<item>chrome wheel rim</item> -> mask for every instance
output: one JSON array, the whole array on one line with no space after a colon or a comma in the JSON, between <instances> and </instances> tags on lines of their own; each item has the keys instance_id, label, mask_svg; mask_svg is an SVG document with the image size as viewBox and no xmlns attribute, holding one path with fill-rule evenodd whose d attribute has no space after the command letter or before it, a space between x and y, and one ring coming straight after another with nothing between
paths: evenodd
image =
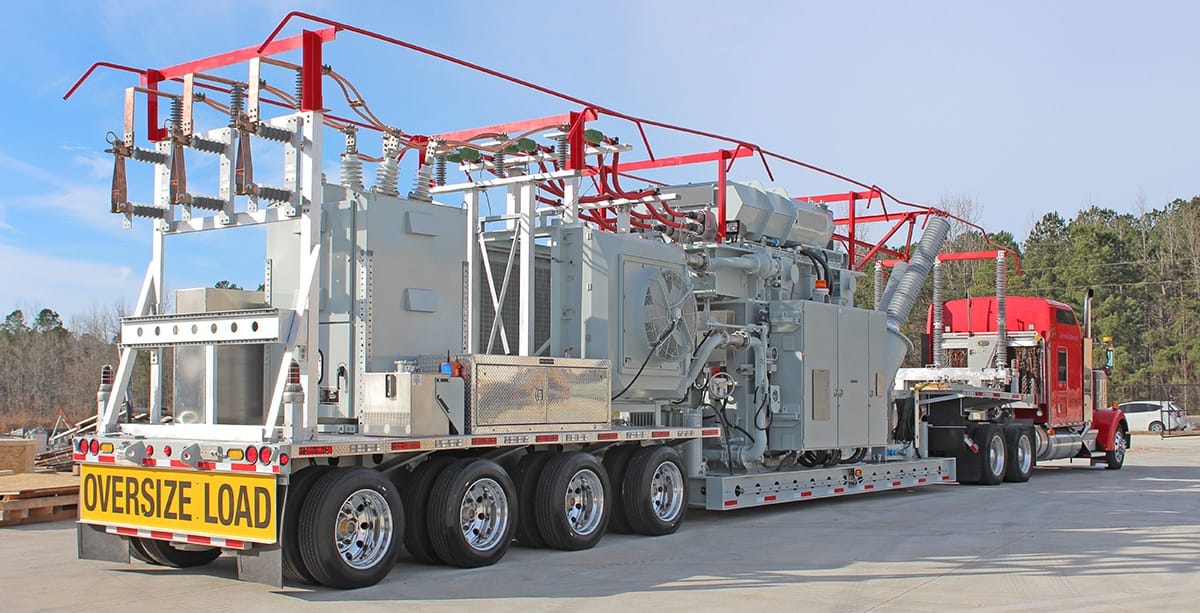
<instances>
[{"instance_id":1,"label":"chrome wheel rim","mask_svg":"<svg viewBox=\"0 0 1200 613\"><path fill-rule=\"evenodd\" d=\"M340 557L351 567L362 570L372 568L382 560L389 550L392 542L394 529L390 506L380 493L372 489L360 489L349 495L339 508L335 533L336 546Z\"/></svg>"},{"instance_id":2,"label":"chrome wheel rim","mask_svg":"<svg viewBox=\"0 0 1200 613\"><path fill-rule=\"evenodd\" d=\"M664 461L656 468L651 479L651 490L650 495L655 515L662 521L670 522L677 518L683 508L684 488L682 473L674 462Z\"/></svg>"},{"instance_id":3,"label":"chrome wheel rim","mask_svg":"<svg viewBox=\"0 0 1200 613\"><path fill-rule=\"evenodd\" d=\"M1118 430L1114 436L1114 444L1113 455L1115 462L1122 463L1124 459L1127 447L1125 435L1122 431Z\"/></svg>"},{"instance_id":4,"label":"chrome wheel rim","mask_svg":"<svg viewBox=\"0 0 1200 613\"><path fill-rule=\"evenodd\" d=\"M576 472L569 481L564 497L564 511L569 527L576 533L582 535L590 535L599 529L603 515L605 497L602 480L591 468L585 468Z\"/></svg>"},{"instance_id":5,"label":"chrome wheel rim","mask_svg":"<svg viewBox=\"0 0 1200 613\"><path fill-rule=\"evenodd\" d=\"M988 450L988 461L991 472L995 475L999 475L1003 473L1004 467L1004 441L994 436Z\"/></svg>"},{"instance_id":6,"label":"chrome wheel rim","mask_svg":"<svg viewBox=\"0 0 1200 613\"><path fill-rule=\"evenodd\" d=\"M509 521L509 512L508 499L501 485L493 478L481 478L470 484L463 496L460 506L460 517L462 534L466 544L476 551L486 551L497 546L506 535Z\"/></svg>"},{"instance_id":7,"label":"chrome wheel rim","mask_svg":"<svg viewBox=\"0 0 1200 613\"><path fill-rule=\"evenodd\" d=\"M1017 464L1022 474L1028 473L1031 469L1032 463L1032 445L1028 436L1019 436L1016 448L1017 457L1016 458Z\"/></svg>"}]
</instances>

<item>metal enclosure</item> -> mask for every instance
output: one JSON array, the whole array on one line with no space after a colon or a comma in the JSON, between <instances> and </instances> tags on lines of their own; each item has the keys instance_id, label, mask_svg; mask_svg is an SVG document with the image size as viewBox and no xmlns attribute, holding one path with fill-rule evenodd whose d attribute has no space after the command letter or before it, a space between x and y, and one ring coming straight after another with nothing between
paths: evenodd
<instances>
[{"instance_id":1,"label":"metal enclosure","mask_svg":"<svg viewBox=\"0 0 1200 613\"><path fill-rule=\"evenodd\" d=\"M610 425L610 364L608 360L506 356L477 354L460 357L467 388L467 423L470 434L603 429Z\"/></svg>"},{"instance_id":2,"label":"metal enclosure","mask_svg":"<svg viewBox=\"0 0 1200 613\"><path fill-rule=\"evenodd\" d=\"M361 419L362 434L370 436L436 436L462 433L463 415L461 402L452 408L452 399L462 397L465 387L462 379L429 373L396 372L392 373L370 373L366 375L364 406Z\"/></svg>"},{"instance_id":3,"label":"metal enclosure","mask_svg":"<svg viewBox=\"0 0 1200 613\"><path fill-rule=\"evenodd\" d=\"M244 425L261 423L264 417L263 407L270 400L264 396L264 346L259 344L235 345L183 345L175 348L174 376L174 415L181 423L206 423ZM201 313L218 313L267 307L263 292L212 288L195 288L176 291L176 312L180 314Z\"/></svg>"}]
</instances>

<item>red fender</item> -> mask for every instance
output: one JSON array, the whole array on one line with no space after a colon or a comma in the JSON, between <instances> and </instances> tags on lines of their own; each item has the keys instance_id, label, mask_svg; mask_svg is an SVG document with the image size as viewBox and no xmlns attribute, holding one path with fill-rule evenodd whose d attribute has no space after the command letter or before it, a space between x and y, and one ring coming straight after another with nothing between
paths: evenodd
<instances>
[{"instance_id":1,"label":"red fender","mask_svg":"<svg viewBox=\"0 0 1200 613\"><path fill-rule=\"evenodd\" d=\"M1092 428L1098 431L1097 443L1101 450L1108 451L1113 450L1114 438L1118 428L1124 428L1127 433L1128 427L1123 412L1118 409L1100 409L1093 412ZM1131 447L1131 441L1126 436L1126 445Z\"/></svg>"}]
</instances>

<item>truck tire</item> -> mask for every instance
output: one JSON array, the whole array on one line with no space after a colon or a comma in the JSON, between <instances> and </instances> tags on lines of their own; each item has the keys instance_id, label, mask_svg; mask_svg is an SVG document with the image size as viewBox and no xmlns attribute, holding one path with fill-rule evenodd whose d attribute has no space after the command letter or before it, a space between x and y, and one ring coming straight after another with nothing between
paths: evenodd
<instances>
[{"instance_id":1,"label":"truck tire","mask_svg":"<svg viewBox=\"0 0 1200 613\"><path fill-rule=\"evenodd\" d=\"M158 565L159 563L150 556L146 549L142 539L138 537L130 537L129 541L130 549L130 553L133 558L150 565Z\"/></svg>"},{"instance_id":2,"label":"truck tire","mask_svg":"<svg viewBox=\"0 0 1200 613\"><path fill-rule=\"evenodd\" d=\"M609 520L611 499L607 495L611 488L607 472L601 462L594 455L583 452L558 454L548 462L538 483L535 510L537 526L548 547L561 550L581 550L593 547L604 535Z\"/></svg>"},{"instance_id":3,"label":"truck tire","mask_svg":"<svg viewBox=\"0 0 1200 613\"><path fill-rule=\"evenodd\" d=\"M429 531L432 545L439 558L448 564L464 568L470 568L490 565L500 560L510 547L516 525L520 520L515 486L503 468L493 461L470 458L459 460L444 469L435 481L428 503Z\"/></svg>"},{"instance_id":4,"label":"truck tire","mask_svg":"<svg viewBox=\"0 0 1200 613\"><path fill-rule=\"evenodd\" d=\"M1122 469L1128 447L1128 432L1126 428L1119 425L1114 435L1113 449L1106 451L1105 458L1107 470L1117 470Z\"/></svg>"},{"instance_id":5,"label":"truck tire","mask_svg":"<svg viewBox=\"0 0 1200 613\"><path fill-rule=\"evenodd\" d=\"M400 485L400 491L406 514L406 528L403 541L408 552L415 561L425 564L444 564L434 549L431 541L428 517L428 500L436 479L456 458L445 456L436 456L427 460L410 473Z\"/></svg>"},{"instance_id":6,"label":"truck tire","mask_svg":"<svg viewBox=\"0 0 1200 613\"><path fill-rule=\"evenodd\" d=\"M1008 463L1003 429L992 424L980 424L975 433L975 439L979 449L979 460L981 464L981 475L979 483L983 485L997 485L1003 481Z\"/></svg>"},{"instance_id":7,"label":"truck tire","mask_svg":"<svg viewBox=\"0 0 1200 613\"><path fill-rule=\"evenodd\" d=\"M140 539L145 551L151 559L160 565L176 568L186 568L206 565L219 557L222 551L218 548L190 549L182 549L174 546L171 542L153 539Z\"/></svg>"},{"instance_id":8,"label":"truck tire","mask_svg":"<svg viewBox=\"0 0 1200 613\"><path fill-rule=\"evenodd\" d=\"M633 445L618 445L605 451L603 462L607 472L610 486L608 507L610 511L608 529L610 533L628 534L633 532L626 515L622 490L630 458L640 447Z\"/></svg>"},{"instance_id":9,"label":"truck tire","mask_svg":"<svg viewBox=\"0 0 1200 613\"><path fill-rule=\"evenodd\" d=\"M516 525L515 535L518 544L527 547L544 548L546 544L537 527L535 512L536 504L536 492L538 480L546 464L556 453L548 451L530 452L520 459L512 475L517 494L520 521Z\"/></svg>"},{"instance_id":10,"label":"truck tire","mask_svg":"<svg viewBox=\"0 0 1200 613\"><path fill-rule=\"evenodd\" d=\"M673 533L678 529L686 514L688 507L686 473L679 452L671 446L660 445L640 448L631 458L622 489L626 515L634 532L644 535L657 536Z\"/></svg>"},{"instance_id":11,"label":"truck tire","mask_svg":"<svg viewBox=\"0 0 1200 613\"><path fill-rule=\"evenodd\" d=\"M326 465L317 465L299 471L291 476L284 505L281 543L284 577L289 580L309 585L316 584L317 580L305 566L300 551L301 532L299 528L301 510L304 502L316 481L334 467ZM305 534L304 539L312 538L312 535Z\"/></svg>"},{"instance_id":12,"label":"truck tire","mask_svg":"<svg viewBox=\"0 0 1200 613\"><path fill-rule=\"evenodd\" d=\"M390 572L399 553L404 527L403 503L395 485L376 471L365 468L340 468L327 472L317 479L302 506L299 529L306 538L300 539L300 549L304 566L320 584L337 589L352 589L376 584Z\"/></svg>"},{"instance_id":13,"label":"truck tire","mask_svg":"<svg viewBox=\"0 0 1200 613\"><path fill-rule=\"evenodd\" d=\"M1007 466L1005 471L1004 480L1010 482L1026 482L1031 478L1034 461L1033 443L1027 428L1015 425L1006 427L1004 432L1007 456Z\"/></svg>"}]
</instances>

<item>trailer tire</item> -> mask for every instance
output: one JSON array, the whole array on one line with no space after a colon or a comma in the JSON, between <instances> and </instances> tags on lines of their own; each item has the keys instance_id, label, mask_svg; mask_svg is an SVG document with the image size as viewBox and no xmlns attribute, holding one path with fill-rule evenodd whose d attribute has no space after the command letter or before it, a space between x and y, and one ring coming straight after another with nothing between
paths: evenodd
<instances>
[{"instance_id":1,"label":"trailer tire","mask_svg":"<svg viewBox=\"0 0 1200 613\"><path fill-rule=\"evenodd\" d=\"M608 474L610 489L608 497L609 517L608 531L621 534L629 534L633 532L628 520L624 504L623 487L629 462L633 454L641 448L636 445L620 445L610 448L604 453L603 462Z\"/></svg>"},{"instance_id":2,"label":"trailer tire","mask_svg":"<svg viewBox=\"0 0 1200 613\"><path fill-rule=\"evenodd\" d=\"M289 580L310 585L318 583L316 579L306 567L300 552L301 531L299 527L301 513L304 501L318 479L334 467L326 465L316 465L299 471L292 475L287 491L283 512L283 520L281 543L284 577ZM309 534L303 534L307 540L313 537Z\"/></svg>"},{"instance_id":3,"label":"trailer tire","mask_svg":"<svg viewBox=\"0 0 1200 613\"><path fill-rule=\"evenodd\" d=\"M1117 470L1122 469L1128 447L1128 431L1123 425L1119 425L1114 435L1113 449L1106 451L1105 458L1107 470Z\"/></svg>"},{"instance_id":4,"label":"trailer tire","mask_svg":"<svg viewBox=\"0 0 1200 613\"><path fill-rule=\"evenodd\" d=\"M1004 480L1008 482L1026 482L1031 478L1034 461L1033 443L1027 428L1020 426L1010 426L1005 428L1005 438L1007 449L1006 468Z\"/></svg>"},{"instance_id":5,"label":"trailer tire","mask_svg":"<svg viewBox=\"0 0 1200 613\"><path fill-rule=\"evenodd\" d=\"M981 475L979 483L983 485L996 485L1002 482L1006 473L1008 462L1006 446L1002 428L989 424L981 424L976 430L975 438L979 448L979 460L981 464Z\"/></svg>"},{"instance_id":6,"label":"trailer tire","mask_svg":"<svg viewBox=\"0 0 1200 613\"><path fill-rule=\"evenodd\" d=\"M517 493L519 516L515 531L517 543L523 546L539 548L547 546L545 540L541 535L536 522L536 497L538 480L546 465L556 453L549 451L536 451L527 454L520 459L512 475Z\"/></svg>"},{"instance_id":7,"label":"trailer tire","mask_svg":"<svg viewBox=\"0 0 1200 613\"><path fill-rule=\"evenodd\" d=\"M688 507L686 473L680 454L675 448L664 445L640 448L631 459L622 488L625 510L632 529L640 535L659 536L673 533L678 529L686 515Z\"/></svg>"},{"instance_id":8,"label":"trailer tire","mask_svg":"<svg viewBox=\"0 0 1200 613\"><path fill-rule=\"evenodd\" d=\"M129 537L130 553L133 558L150 565L159 565L159 562L152 558L146 549L142 539L138 537Z\"/></svg>"},{"instance_id":9,"label":"trailer tire","mask_svg":"<svg viewBox=\"0 0 1200 613\"><path fill-rule=\"evenodd\" d=\"M494 564L503 557L511 545L515 526L520 520L515 486L503 468L493 461L474 458L458 460L442 471L434 484L428 504L429 530L432 544L440 559L448 564L464 568L472 568ZM473 521L466 527L461 520L467 512L471 513Z\"/></svg>"},{"instance_id":10,"label":"trailer tire","mask_svg":"<svg viewBox=\"0 0 1200 613\"><path fill-rule=\"evenodd\" d=\"M206 565L219 557L222 551L218 548L188 549L181 549L174 546L171 542L153 539L140 539L147 555L160 565L176 568L186 568Z\"/></svg>"},{"instance_id":11,"label":"trailer tire","mask_svg":"<svg viewBox=\"0 0 1200 613\"><path fill-rule=\"evenodd\" d=\"M406 528L403 541L406 549L412 558L419 563L434 565L446 563L439 558L432 544L428 511L428 500L435 481L457 458L447 456L436 456L427 460L410 473L400 485L401 498L405 506L406 516Z\"/></svg>"},{"instance_id":12,"label":"trailer tire","mask_svg":"<svg viewBox=\"0 0 1200 613\"><path fill-rule=\"evenodd\" d=\"M300 549L305 566L320 584L337 589L352 589L376 584L390 572L399 553L404 527L404 515L402 499L395 485L376 471L365 468L343 468L327 472L317 480L301 508L300 529L308 538L300 539Z\"/></svg>"},{"instance_id":13,"label":"trailer tire","mask_svg":"<svg viewBox=\"0 0 1200 613\"><path fill-rule=\"evenodd\" d=\"M612 490L607 471L598 458L590 453L573 452L560 454L551 459L544 469L538 483L535 510L537 526L548 547L571 551L591 548L603 537L609 521L611 500L606 494Z\"/></svg>"}]
</instances>

